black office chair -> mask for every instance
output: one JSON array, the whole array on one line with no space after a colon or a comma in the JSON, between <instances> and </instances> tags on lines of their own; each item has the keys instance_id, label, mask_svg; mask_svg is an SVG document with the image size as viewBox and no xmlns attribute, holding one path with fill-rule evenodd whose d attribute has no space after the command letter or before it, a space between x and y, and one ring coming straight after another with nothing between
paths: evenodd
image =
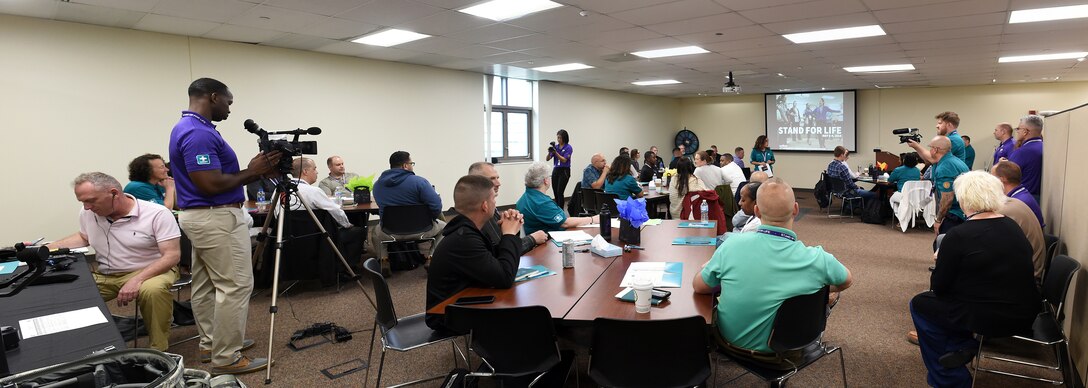
<instances>
[{"instance_id":1,"label":"black office chair","mask_svg":"<svg viewBox=\"0 0 1088 388\"><path fill-rule=\"evenodd\" d=\"M614 201L619 199L618 194L599 191L601 192L596 192L598 205L600 208L600 205L604 205L608 207L610 214L611 218L618 218L619 215L617 203Z\"/></svg>"},{"instance_id":2,"label":"black office chair","mask_svg":"<svg viewBox=\"0 0 1088 388\"><path fill-rule=\"evenodd\" d=\"M983 354L985 341L994 339L979 335L979 351L974 363L975 372L985 372L1024 379L1050 383L1056 385L1064 384L1064 375L1073 369L1066 335L1063 330L1064 313L1063 308L1070 284L1081 266L1077 261L1066 255L1054 256L1051 269L1047 272L1042 285L1045 310L1037 316L1030 333L1024 336L1013 336L1014 339L1052 348L1055 359L1054 366L1005 357L992 356ZM980 365L983 358L1062 372L1063 380L1056 380L985 368ZM1067 357L1069 369L1063 368L1061 355L1062 350Z\"/></svg>"},{"instance_id":3,"label":"black office chair","mask_svg":"<svg viewBox=\"0 0 1088 388\"><path fill-rule=\"evenodd\" d=\"M600 209L600 204L597 193L603 192L599 189L583 188L581 192L582 194L582 203L584 211L583 215L589 216L598 214Z\"/></svg>"},{"instance_id":4,"label":"black office chair","mask_svg":"<svg viewBox=\"0 0 1088 388\"><path fill-rule=\"evenodd\" d=\"M338 279L337 273L342 265L335 253L305 210L291 210L284 222L284 242L281 257L280 280L294 281L319 279L323 286L335 285ZM271 286L275 263L275 232L271 232L271 238L266 240L267 247L264 251L264 257L255 275L258 285L265 287ZM339 245L338 224L326 210L314 209L314 213L324 229L328 231L335 244ZM291 287L283 288L284 292Z\"/></svg>"},{"instance_id":5,"label":"black office chair","mask_svg":"<svg viewBox=\"0 0 1088 388\"><path fill-rule=\"evenodd\" d=\"M712 374L706 324L701 315L683 318L664 320L622 320L598 318L593 321L593 333L588 374L599 385L609 387L685 387L702 386Z\"/></svg>"},{"instance_id":6,"label":"black office chair","mask_svg":"<svg viewBox=\"0 0 1088 388\"><path fill-rule=\"evenodd\" d=\"M851 212L850 217L853 217L856 210L861 210L863 199L855 193L847 188L846 182L837 178L831 177L825 172L821 174L821 179L826 183L828 191L828 202L827 213L829 218L845 217L844 212L847 205L851 206ZM840 207L840 214L836 216L831 214L831 206L834 198L839 198L843 204Z\"/></svg>"},{"instance_id":7,"label":"black office chair","mask_svg":"<svg viewBox=\"0 0 1088 388\"><path fill-rule=\"evenodd\" d=\"M1057 235L1048 234L1044 234L1044 258L1043 278L1045 279L1053 259L1059 250L1059 243Z\"/></svg>"},{"instance_id":8,"label":"black office chair","mask_svg":"<svg viewBox=\"0 0 1088 388\"><path fill-rule=\"evenodd\" d=\"M370 279L375 293L376 313L372 338L368 355L368 365L371 359L375 340L380 327L382 348L377 377L375 386L380 387L385 356L388 349L403 352L438 343L450 341L453 353L454 364L458 366L457 355L461 356L467 367L468 361L456 345L455 339L460 336L452 334L436 332L425 324L425 312L398 319L394 306L389 287L381 273L380 261L372 257L364 263L364 276ZM444 378L445 374L401 384L397 386L409 385ZM364 381L368 381L370 369L369 367Z\"/></svg>"},{"instance_id":9,"label":"black office chair","mask_svg":"<svg viewBox=\"0 0 1088 388\"><path fill-rule=\"evenodd\" d=\"M542 306L532 306L508 308L479 308L451 305L446 308L446 323L452 330L469 335L470 341L469 349L480 357L483 363L480 370L487 368L490 372L477 371L465 375L472 377L495 377L514 386L532 386L539 383L543 386L561 386L568 374L573 363L574 351L560 351L549 310Z\"/></svg>"},{"instance_id":10,"label":"black office chair","mask_svg":"<svg viewBox=\"0 0 1088 388\"><path fill-rule=\"evenodd\" d=\"M784 386L787 379L824 356L835 352L839 354L844 388L847 384L844 357L841 347L830 347L822 341L822 335L826 327L829 287L825 286L815 293L788 298L779 308L774 321L771 335L768 341L769 347L776 353L800 352L801 356L795 363L791 362L792 368L787 370L777 369L745 357L741 357L725 351L720 352L751 373L756 375L775 386Z\"/></svg>"},{"instance_id":11,"label":"black office chair","mask_svg":"<svg viewBox=\"0 0 1088 388\"><path fill-rule=\"evenodd\" d=\"M383 208L379 226L381 231L392 239L379 241L378 258L386 257L391 253L418 252L418 243L429 241L434 245L436 238L432 237L426 238L422 237L434 227L434 217L430 209L425 205L394 206L387 206ZM397 251L386 251L387 244L417 242L416 249L409 249ZM385 255L381 254L384 250Z\"/></svg>"}]
</instances>

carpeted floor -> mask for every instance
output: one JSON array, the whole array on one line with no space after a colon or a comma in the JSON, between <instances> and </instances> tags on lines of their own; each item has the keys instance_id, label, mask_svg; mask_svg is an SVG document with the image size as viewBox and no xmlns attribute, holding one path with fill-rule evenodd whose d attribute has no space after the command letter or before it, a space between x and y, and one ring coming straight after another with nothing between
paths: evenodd
<instances>
[{"instance_id":1,"label":"carpeted floor","mask_svg":"<svg viewBox=\"0 0 1088 388\"><path fill-rule=\"evenodd\" d=\"M884 386L909 387L926 387L925 372L917 347L905 341L905 333L913 328L906 308L912 296L928 287L928 266L932 264L932 231L921 227L903 233L889 225L863 224L856 218L830 219L817 207L811 193L798 193L802 210L794 229L806 245L819 245L833 254L853 272L855 285L845 292L830 319L824 340L845 350L848 383L855 386L872 387ZM332 381L320 370L351 360L367 360L370 332L356 332L352 340L342 343L328 343L294 352L286 346L291 334L314 323L330 321L354 331L369 330L373 324L374 312L354 282L343 285L341 290L319 288L315 283L299 283L278 300L279 312L276 316L273 352L272 387L359 386L364 384L366 369ZM382 384L389 385L417 378L442 374L453 367L450 346L442 345L404 353L387 354ZM426 275L421 268L413 271L397 272L389 279L398 313L404 317L424 310ZM247 337L256 340L257 346L246 353L252 357L265 357L268 347L271 294L265 289L254 296L250 307ZM791 379L793 385L801 387L841 386L838 357L833 355L818 362ZM750 375L731 380L744 371L732 363L722 361L719 365L716 382L720 384L732 380L729 386L761 386L760 379ZM985 374L978 379L978 387L1037 386L1030 382ZM202 368L206 366L195 361L196 343L192 341L171 347L170 351L186 357L187 368ZM585 349L579 349L580 383L595 386L585 373L588 359ZM265 372L242 375L241 380L253 387L264 385ZM173 329L172 339L176 341L196 334L195 326ZM378 358L376 349L373 370L366 384L373 386ZM130 311L110 305L119 312L131 315ZM566 386L576 386L572 378ZM423 386L437 386L436 381ZM368 294L371 287L364 281ZM189 298L185 290L181 298Z\"/></svg>"}]
</instances>

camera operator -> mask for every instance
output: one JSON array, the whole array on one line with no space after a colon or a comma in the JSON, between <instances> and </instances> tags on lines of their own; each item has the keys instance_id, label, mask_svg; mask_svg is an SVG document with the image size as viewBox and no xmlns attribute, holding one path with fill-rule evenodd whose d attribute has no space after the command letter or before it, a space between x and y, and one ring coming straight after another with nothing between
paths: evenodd
<instances>
[{"instance_id":1,"label":"camera operator","mask_svg":"<svg viewBox=\"0 0 1088 388\"><path fill-rule=\"evenodd\" d=\"M961 161L966 162L965 144L958 132L958 126L960 122L959 116L955 112L948 111L935 115L936 123L937 135L947 138L950 142L951 146L948 152L957 158ZM909 139L906 143L917 152L924 162L931 164L937 164L940 158L930 153L927 149L917 142Z\"/></svg>"},{"instance_id":2,"label":"camera operator","mask_svg":"<svg viewBox=\"0 0 1088 388\"><path fill-rule=\"evenodd\" d=\"M570 176L571 157L574 149L569 145L569 133L561 128L557 133L557 143L553 141L548 149L546 160L553 160L553 169L551 178L553 185L553 192L554 200L561 209L564 205L565 199L565 188L569 180Z\"/></svg>"},{"instance_id":3,"label":"camera operator","mask_svg":"<svg viewBox=\"0 0 1088 388\"><path fill-rule=\"evenodd\" d=\"M175 173L179 225L193 243L192 274L193 278L192 303L200 337L199 349L201 358L211 359L211 374L236 374L252 372L267 367L272 361L262 358L251 359L240 353L253 342L244 340L250 293L253 287L252 266L250 259L250 242L242 206L244 199L243 186L273 172L283 153L277 151L259 154L250 160L247 169L241 170L236 154L211 123L224 120L229 116L233 95L224 83L210 78L201 78L192 82L188 88L189 106L170 134L169 153Z\"/></svg>"}]
</instances>

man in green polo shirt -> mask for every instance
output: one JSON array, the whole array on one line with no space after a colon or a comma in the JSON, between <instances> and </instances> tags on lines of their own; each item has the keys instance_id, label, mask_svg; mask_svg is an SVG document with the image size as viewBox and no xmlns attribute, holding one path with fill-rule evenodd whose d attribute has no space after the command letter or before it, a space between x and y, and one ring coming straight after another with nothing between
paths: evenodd
<instances>
[{"instance_id":1,"label":"man in green polo shirt","mask_svg":"<svg viewBox=\"0 0 1088 388\"><path fill-rule=\"evenodd\" d=\"M598 216L586 217L569 217L555 202L547 193L550 187L551 165L544 162L537 162L531 165L525 176L526 191L516 203L516 208L524 217L525 234L530 235L540 230L547 231L558 231L597 222L599 218Z\"/></svg>"},{"instance_id":2,"label":"man in green polo shirt","mask_svg":"<svg viewBox=\"0 0 1088 388\"><path fill-rule=\"evenodd\" d=\"M822 248L805 246L792 230L793 221L799 211L792 188L779 178L771 178L758 188L755 214L764 223L753 233L737 234L725 241L696 275L693 282L696 293L710 294L716 286L722 287L716 314L716 325L726 351L761 362L769 367L789 368L788 356L775 355L768 345L774 319L781 304L791 297L813 293L830 284L832 293L844 290L853 283L850 271Z\"/></svg>"},{"instance_id":3,"label":"man in green polo shirt","mask_svg":"<svg viewBox=\"0 0 1088 388\"><path fill-rule=\"evenodd\" d=\"M936 199L938 203L938 208L936 216L936 221L933 228L935 233L939 235L964 222L966 218L955 197L953 182L960 175L970 170L962 160L951 153L952 142L946 136L935 136L929 144L929 153L938 161L933 167L932 178L936 193Z\"/></svg>"}]
</instances>

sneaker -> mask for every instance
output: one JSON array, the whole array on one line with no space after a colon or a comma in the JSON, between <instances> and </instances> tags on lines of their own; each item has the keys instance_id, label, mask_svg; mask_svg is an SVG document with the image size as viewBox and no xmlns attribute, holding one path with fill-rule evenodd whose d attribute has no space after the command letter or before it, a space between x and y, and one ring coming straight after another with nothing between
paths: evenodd
<instances>
[{"instance_id":1,"label":"sneaker","mask_svg":"<svg viewBox=\"0 0 1088 388\"><path fill-rule=\"evenodd\" d=\"M906 340L910 343L915 345L919 345L918 335L916 331L912 330L907 332Z\"/></svg>"},{"instance_id":2,"label":"sneaker","mask_svg":"<svg viewBox=\"0 0 1088 388\"><path fill-rule=\"evenodd\" d=\"M251 359L245 356L243 356L232 364L224 366L210 368L209 372L213 375L238 374L250 373L264 369L274 363L267 359L261 358Z\"/></svg>"},{"instance_id":3,"label":"sneaker","mask_svg":"<svg viewBox=\"0 0 1088 388\"><path fill-rule=\"evenodd\" d=\"M212 358L210 351L201 350L199 353L199 361L202 363L210 363ZM253 347L255 344L254 340L250 339L245 339L244 338L242 348L239 350L243 351L247 350Z\"/></svg>"}]
</instances>

